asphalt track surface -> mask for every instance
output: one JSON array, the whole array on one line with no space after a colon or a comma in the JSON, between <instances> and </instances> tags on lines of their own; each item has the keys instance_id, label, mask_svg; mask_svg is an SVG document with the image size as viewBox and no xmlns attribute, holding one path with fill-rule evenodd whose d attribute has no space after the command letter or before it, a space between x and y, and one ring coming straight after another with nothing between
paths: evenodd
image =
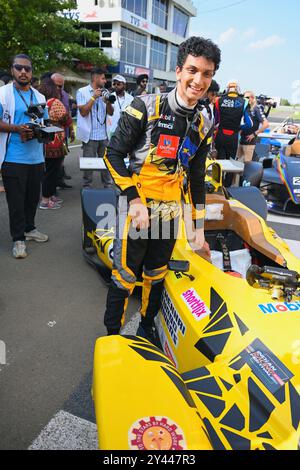
<instances>
[{"instance_id":1,"label":"asphalt track surface","mask_svg":"<svg viewBox=\"0 0 300 470\"><path fill-rule=\"evenodd\" d=\"M103 319L107 289L96 271L83 258L81 248L81 211L80 198L81 176L79 169L78 158L81 149L76 147L66 159L66 168L72 179L73 190L60 191L60 197L64 198L63 209L48 211L38 210L36 220L37 227L51 237L48 243L27 242L29 256L23 260L15 260L11 255L12 244L9 233L7 208L4 194L0 193L0 339L6 344L6 365L0 365L0 449L27 449L44 427L57 412L64 410L78 417L93 421L94 415L90 394L92 375L93 351L96 338L105 334ZM139 300L132 298L127 312L136 312ZM94 187L100 186L100 177L96 175Z\"/></svg>"},{"instance_id":2,"label":"asphalt track surface","mask_svg":"<svg viewBox=\"0 0 300 470\"><path fill-rule=\"evenodd\" d=\"M36 220L38 228L50 236L50 241L44 244L27 242L29 257L24 260L12 259L5 194L0 194L0 339L6 344L6 365L0 365L0 449L97 449L96 425L90 391L92 378L93 349L96 338L105 334L103 315L107 290L98 274L83 258L81 251L81 216L80 197L81 177L78 167L79 148L74 148L66 160L67 172L72 175L73 189L59 192L64 201L63 208L56 211L38 211ZM299 219L269 215L269 220L280 236L286 239L294 253L300 255ZM138 321L138 297L133 297L130 302L128 311L130 320L126 327L126 333L135 333ZM96 175L95 187L100 186L100 177Z\"/></svg>"}]
</instances>

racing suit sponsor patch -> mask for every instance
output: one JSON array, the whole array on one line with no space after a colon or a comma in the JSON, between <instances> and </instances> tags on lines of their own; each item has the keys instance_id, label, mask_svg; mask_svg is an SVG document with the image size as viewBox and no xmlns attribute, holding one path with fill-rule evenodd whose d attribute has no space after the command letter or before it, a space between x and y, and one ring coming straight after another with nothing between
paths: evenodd
<instances>
[{"instance_id":1,"label":"racing suit sponsor patch","mask_svg":"<svg viewBox=\"0 0 300 470\"><path fill-rule=\"evenodd\" d=\"M169 135L165 135L161 134L159 139L157 149L157 156L164 158L176 159L177 153L177 152L179 145L180 137L176 136Z\"/></svg>"},{"instance_id":2,"label":"racing suit sponsor patch","mask_svg":"<svg viewBox=\"0 0 300 470\"><path fill-rule=\"evenodd\" d=\"M140 111L136 109L129 105L129 106L126 107L125 112L131 116L137 118L135 119L141 120L143 116L143 113Z\"/></svg>"},{"instance_id":3,"label":"racing suit sponsor patch","mask_svg":"<svg viewBox=\"0 0 300 470\"><path fill-rule=\"evenodd\" d=\"M196 152L198 147L193 143L189 137L186 137L183 142L180 148L178 156L183 166L187 167L189 163L190 158L193 157Z\"/></svg>"},{"instance_id":4,"label":"racing suit sponsor patch","mask_svg":"<svg viewBox=\"0 0 300 470\"><path fill-rule=\"evenodd\" d=\"M187 306L191 312L194 318L198 321L209 315L211 313L209 309L202 300L197 293L194 288L192 288L188 290L181 294L181 296L184 302Z\"/></svg>"}]
</instances>

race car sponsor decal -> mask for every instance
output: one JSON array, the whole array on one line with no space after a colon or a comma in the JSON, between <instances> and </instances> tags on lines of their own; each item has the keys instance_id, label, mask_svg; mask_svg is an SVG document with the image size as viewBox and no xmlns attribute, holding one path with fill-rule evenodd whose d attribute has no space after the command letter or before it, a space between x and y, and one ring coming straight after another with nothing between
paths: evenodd
<instances>
[{"instance_id":1,"label":"race car sponsor decal","mask_svg":"<svg viewBox=\"0 0 300 470\"><path fill-rule=\"evenodd\" d=\"M176 360L172 351L172 349L166 337L165 336L163 343L162 342L163 349L166 355L172 362L176 368L178 368L178 364Z\"/></svg>"},{"instance_id":2,"label":"race car sponsor decal","mask_svg":"<svg viewBox=\"0 0 300 470\"><path fill-rule=\"evenodd\" d=\"M263 313L266 314L282 313L287 312L300 312L300 301L295 300L297 301L291 302L279 302L271 303L259 304L258 306Z\"/></svg>"},{"instance_id":3,"label":"race car sponsor decal","mask_svg":"<svg viewBox=\"0 0 300 470\"><path fill-rule=\"evenodd\" d=\"M172 350L172 348L166 336L161 320L161 315L157 315L154 321L157 331L163 350L168 358L170 359L176 368L178 368L178 364L174 354Z\"/></svg>"},{"instance_id":4,"label":"race car sponsor decal","mask_svg":"<svg viewBox=\"0 0 300 470\"><path fill-rule=\"evenodd\" d=\"M293 177L293 185L295 185L299 186L300 184L300 177Z\"/></svg>"},{"instance_id":5,"label":"race car sponsor decal","mask_svg":"<svg viewBox=\"0 0 300 470\"><path fill-rule=\"evenodd\" d=\"M161 134L159 139L157 149L157 156L164 158L175 159L176 157L180 139L178 136L166 135Z\"/></svg>"},{"instance_id":6,"label":"race car sponsor decal","mask_svg":"<svg viewBox=\"0 0 300 470\"><path fill-rule=\"evenodd\" d=\"M181 296L184 302L187 306L191 312L194 318L198 321L209 315L211 312L204 302L199 296L195 290L194 288L191 288L181 294Z\"/></svg>"},{"instance_id":7,"label":"race car sponsor decal","mask_svg":"<svg viewBox=\"0 0 300 470\"><path fill-rule=\"evenodd\" d=\"M177 424L169 418L165 417L153 417L145 417L138 420L132 425L129 431L129 446L131 450L182 450L186 449L186 441L183 432Z\"/></svg>"},{"instance_id":8,"label":"race car sponsor decal","mask_svg":"<svg viewBox=\"0 0 300 470\"><path fill-rule=\"evenodd\" d=\"M178 332L180 331L184 337L186 331L186 327L180 317L178 313L173 305L169 296L165 289L162 296L162 302L161 311L168 330L171 338L176 348L178 344Z\"/></svg>"},{"instance_id":9,"label":"race car sponsor decal","mask_svg":"<svg viewBox=\"0 0 300 470\"><path fill-rule=\"evenodd\" d=\"M287 382L295 375L257 338L249 346L244 349L240 355L249 366L258 379L264 384L271 393L275 393Z\"/></svg>"}]
</instances>

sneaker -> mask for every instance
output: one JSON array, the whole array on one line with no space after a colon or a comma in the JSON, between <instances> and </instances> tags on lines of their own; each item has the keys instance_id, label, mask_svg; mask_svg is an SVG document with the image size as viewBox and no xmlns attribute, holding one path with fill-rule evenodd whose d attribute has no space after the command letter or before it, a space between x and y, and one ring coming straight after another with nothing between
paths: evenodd
<instances>
[{"instance_id":1,"label":"sneaker","mask_svg":"<svg viewBox=\"0 0 300 470\"><path fill-rule=\"evenodd\" d=\"M137 336L141 336L149 341L154 345L160 348L161 348L161 344L155 327L153 326L145 326L140 323L136 333Z\"/></svg>"},{"instance_id":2,"label":"sneaker","mask_svg":"<svg viewBox=\"0 0 300 470\"><path fill-rule=\"evenodd\" d=\"M54 202L54 203L61 204L63 203L63 199L62 199L58 197L53 195L53 196L50 197L50 200Z\"/></svg>"},{"instance_id":3,"label":"sneaker","mask_svg":"<svg viewBox=\"0 0 300 470\"><path fill-rule=\"evenodd\" d=\"M48 209L52 210L53 209L60 209L61 207L58 203L54 202L50 199L49 199L48 203L40 202L39 208L42 209L48 210Z\"/></svg>"},{"instance_id":4,"label":"sneaker","mask_svg":"<svg viewBox=\"0 0 300 470\"><path fill-rule=\"evenodd\" d=\"M24 241L16 241L15 243L14 241L12 252L13 257L17 259L25 258L27 257L26 246Z\"/></svg>"},{"instance_id":5,"label":"sneaker","mask_svg":"<svg viewBox=\"0 0 300 470\"><path fill-rule=\"evenodd\" d=\"M32 230L32 231L25 233L26 240L32 240L38 242L44 242L48 241L49 238L48 235L44 234L40 232L36 229Z\"/></svg>"}]
</instances>

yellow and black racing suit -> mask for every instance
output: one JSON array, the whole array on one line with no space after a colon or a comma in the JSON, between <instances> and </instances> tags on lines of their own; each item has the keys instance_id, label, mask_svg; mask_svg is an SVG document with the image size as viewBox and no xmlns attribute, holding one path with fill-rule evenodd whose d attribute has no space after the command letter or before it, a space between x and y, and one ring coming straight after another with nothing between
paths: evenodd
<instances>
[{"instance_id":1,"label":"yellow and black racing suit","mask_svg":"<svg viewBox=\"0 0 300 470\"><path fill-rule=\"evenodd\" d=\"M118 127L109 144L104 159L114 181L121 190L121 202L118 207L117 228L114 243L114 259L111 284L108 295L104 322L110 334L118 333L127 304L128 298L134 288L137 276L142 272L143 280L143 288L141 314L145 326L152 324L153 320L159 309L163 283L176 239L183 185L185 180L192 206L193 218L197 228L203 227L204 217L205 193L204 179L205 175L205 159L210 146L214 123L206 115L201 113L201 108L184 108L178 104L176 89L165 95L147 95L136 98L126 109L121 118ZM132 237L133 230L130 217L126 215L129 202L138 197L149 207L150 225L146 235L141 233L141 238ZM158 223L158 236L151 236L151 230ZM161 236L164 231L165 225L169 225L169 237ZM127 169L124 160L129 154L129 166Z\"/></svg>"}]
</instances>

